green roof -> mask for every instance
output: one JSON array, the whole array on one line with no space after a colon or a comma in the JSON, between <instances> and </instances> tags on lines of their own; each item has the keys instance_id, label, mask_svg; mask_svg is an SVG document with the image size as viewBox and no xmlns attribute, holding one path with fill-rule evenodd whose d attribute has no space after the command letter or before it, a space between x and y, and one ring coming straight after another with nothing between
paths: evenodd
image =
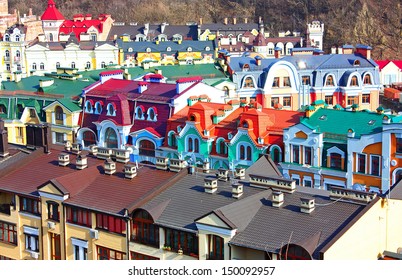
<instances>
[{"instance_id":1,"label":"green roof","mask_svg":"<svg viewBox=\"0 0 402 280\"><path fill-rule=\"evenodd\" d=\"M56 101L58 102L68 109L71 112L75 112L80 111L82 110L80 105L76 102L68 99L60 99ZM54 103L53 101L52 103Z\"/></svg>"},{"instance_id":2,"label":"green roof","mask_svg":"<svg viewBox=\"0 0 402 280\"><path fill-rule=\"evenodd\" d=\"M357 111L355 112L349 111L320 108L309 117L311 118L304 118L301 123L308 125L317 129L317 132L326 133L329 135L347 135L349 129L353 129L356 137L373 133L381 132L384 114L379 114L375 112ZM388 115L390 118L394 117Z\"/></svg>"}]
</instances>

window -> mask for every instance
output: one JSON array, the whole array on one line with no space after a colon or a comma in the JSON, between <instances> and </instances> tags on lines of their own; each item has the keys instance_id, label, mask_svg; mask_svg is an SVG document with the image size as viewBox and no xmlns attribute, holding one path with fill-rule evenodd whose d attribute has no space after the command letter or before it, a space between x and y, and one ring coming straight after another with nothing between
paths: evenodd
<instances>
[{"instance_id":1,"label":"window","mask_svg":"<svg viewBox=\"0 0 402 280\"><path fill-rule=\"evenodd\" d=\"M177 145L175 133L174 131L170 131L168 134L168 145L171 147L176 147Z\"/></svg>"},{"instance_id":2,"label":"window","mask_svg":"<svg viewBox=\"0 0 402 280\"><path fill-rule=\"evenodd\" d=\"M5 34L5 41L10 41L10 39L9 34Z\"/></svg>"},{"instance_id":3,"label":"window","mask_svg":"<svg viewBox=\"0 0 402 280\"><path fill-rule=\"evenodd\" d=\"M123 260L125 255L125 253L117 251L107 248L99 246L97 246L97 256L98 260Z\"/></svg>"},{"instance_id":4,"label":"window","mask_svg":"<svg viewBox=\"0 0 402 280\"><path fill-rule=\"evenodd\" d=\"M156 115L157 116L156 112L156 108L152 107L148 109L147 114L148 118L147 116L147 120L152 121L157 121Z\"/></svg>"},{"instance_id":5,"label":"window","mask_svg":"<svg viewBox=\"0 0 402 280\"><path fill-rule=\"evenodd\" d=\"M146 156L155 157L155 145L152 141L148 140L141 140L139 143L139 155Z\"/></svg>"},{"instance_id":6,"label":"window","mask_svg":"<svg viewBox=\"0 0 402 280\"><path fill-rule=\"evenodd\" d=\"M34 63L32 65L32 70L37 70L37 65L38 64Z\"/></svg>"},{"instance_id":7,"label":"window","mask_svg":"<svg viewBox=\"0 0 402 280\"><path fill-rule=\"evenodd\" d=\"M374 176L380 176L380 166L381 156L377 155L370 155L370 174Z\"/></svg>"},{"instance_id":8,"label":"window","mask_svg":"<svg viewBox=\"0 0 402 280\"><path fill-rule=\"evenodd\" d=\"M358 104L358 96L348 96L347 100L347 104L349 105Z\"/></svg>"},{"instance_id":9,"label":"window","mask_svg":"<svg viewBox=\"0 0 402 280\"><path fill-rule=\"evenodd\" d=\"M92 108L93 110L92 106L92 102L88 100L85 102L85 112L88 113L92 113Z\"/></svg>"},{"instance_id":10,"label":"window","mask_svg":"<svg viewBox=\"0 0 402 280\"><path fill-rule=\"evenodd\" d=\"M330 96L325 96L325 103L329 105L333 105L333 96L332 95Z\"/></svg>"},{"instance_id":11,"label":"window","mask_svg":"<svg viewBox=\"0 0 402 280\"><path fill-rule=\"evenodd\" d=\"M279 87L279 77L274 77L274 78L273 82L272 87Z\"/></svg>"},{"instance_id":12,"label":"window","mask_svg":"<svg viewBox=\"0 0 402 280\"><path fill-rule=\"evenodd\" d=\"M75 62L72 62L71 64L71 68L75 68L76 66Z\"/></svg>"},{"instance_id":13,"label":"window","mask_svg":"<svg viewBox=\"0 0 402 280\"><path fill-rule=\"evenodd\" d=\"M96 216L96 224L97 228L98 228L109 231L109 232L113 232L121 234L125 234L126 230L126 223L124 219L116 217L110 215L102 214L98 213Z\"/></svg>"},{"instance_id":14,"label":"window","mask_svg":"<svg viewBox=\"0 0 402 280\"><path fill-rule=\"evenodd\" d=\"M42 61L40 64L40 70L44 70L45 68L44 64Z\"/></svg>"},{"instance_id":15,"label":"window","mask_svg":"<svg viewBox=\"0 0 402 280\"><path fill-rule=\"evenodd\" d=\"M358 81L357 76L353 76L351 79L350 84L350 86L358 86Z\"/></svg>"},{"instance_id":16,"label":"window","mask_svg":"<svg viewBox=\"0 0 402 280\"><path fill-rule=\"evenodd\" d=\"M229 96L229 92L230 92L229 88L226 86L224 86L223 90L225 94L225 96Z\"/></svg>"},{"instance_id":17,"label":"window","mask_svg":"<svg viewBox=\"0 0 402 280\"><path fill-rule=\"evenodd\" d=\"M107 115L110 116L116 116L116 110L114 104L110 103L107 106Z\"/></svg>"},{"instance_id":18,"label":"window","mask_svg":"<svg viewBox=\"0 0 402 280\"><path fill-rule=\"evenodd\" d=\"M240 144L239 147L239 155L238 159L241 160L246 160L251 161L252 159L252 150L251 146L244 144Z\"/></svg>"},{"instance_id":19,"label":"window","mask_svg":"<svg viewBox=\"0 0 402 280\"><path fill-rule=\"evenodd\" d=\"M332 75L328 75L325 82L325 86L335 86L334 79Z\"/></svg>"},{"instance_id":20,"label":"window","mask_svg":"<svg viewBox=\"0 0 402 280\"><path fill-rule=\"evenodd\" d=\"M396 137L396 153L402 153L402 138Z\"/></svg>"},{"instance_id":21,"label":"window","mask_svg":"<svg viewBox=\"0 0 402 280\"><path fill-rule=\"evenodd\" d=\"M225 143L225 140L222 138L218 140L216 146L217 152L218 154L227 156L228 152L228 149Z\"/></svg>"},{"instance_id":22,"label":"window","mask_svg":"<svg viewBox=\"0 0 402 280\"><path fill-rule=\"evenodd\" d=\"M23 231L25 235L25 249L31 251L35 252L39 252L39 240L38 235L39 237L39 229L37 228L27 226L23 226Z\"/></svg>"},{"instance_id":23,"label":"window","mask_svg":"<svg viewBox=\"0 0 402 280\"><path fill-rule=\"evenodd\" d=\"M21 54L19 50L17 50L16 53L16 57L19 58L21 57Z\"/></svg>"},{"instance_id":24,"label":"window","mask_svg":"<svg viewBox=\"0 0 402 280\"><path fill-rule=\"evenodd\" d=\"M9 71L11 70L10 64L7 63L6 66L6 70Z\"/></svg>"},{"instance_id":25,"label":"window","mask_svg":"<svg viewBox=\"0 0 402 280\"><path fill-rule=\"evenodd\" d=\"M109 127L109 128L106 129L105 134L105 146L108 148L117 148L118 146L118 142L117 135L114 129Z\"/></svg>"},{"instance_id":26,"label":"window","mask_svg":"<svg viewBox=\"0 0 402 280\"><path fill-rule=\"evenodd\" d=\"M356 172L361 173L366 173L366 155L362 154L357 154L356 163L357 164L356 168Z\"/></svg>"},{"instance_id":27,"label":"window","mask_svg":"<svg viewBox=\"0 0 402 280\"><path fill-rule=\"evenodd\" d=\"M312 181L311 178L304 178L304 187L310 187L311 189L312 185Z\"/></svg>"},{"instance_id":28,"label":"window","mask_svg":"<svg viewBox=\"0 0 402 280\"><path fill-rule=\"evenodd\" d=\"M369 104L370 102L370 94L362 94L362 103Z\"/></svg>"},{"instance_id":29,"label":"window","mask_svg":"<svg viewBox=\"0 0 402 280\"><path fill-rule=\"evenodd\" d=\"M136 252L131 251L130 253L131 257L131 260L159 260L161 259L151 256L150 256Z\"/></svg>"},{"instance_id":30,"label":"window","mask_svg":"<svg viewBox=\"0 0 402 280\"><path fill-rule=\"evenodd\" d=\"M305 85L311 85L310 76L302 76L302 84Z\"/></svg>"},{"instance_id":31,"label":"window","mask_svg":"<svg viewBox=\"0 0 402 280\"><path fill-rule=\"evenodd\" d=\"M85 68L87 69L91 69L91 64L88 60L88 62L86 62L86 64Z\"/></svg>"},{"instance_id":32,"label":"window","mask_svg":"<svg viewBox=\"0 0 402 280\"><path fill-rule=\"evenodd\" d=\"M10 57L10 53L9 50L6 50L5 53L5 57L8 58Z\"/></svg>"},{"instance_id":33,"label":"window","mask_svg":"<svg viewBox=\"0 0 402 280\"><path fill-rule=\"evenodd\" d=\"M56 221L59 221L60 214L59 211L59 204L57 203L52 201L48 201L47 203L48 215L48 219Z\"/></svg>"},{"instance_id":34,"label":"window","mask_svg":"<svg viewBox=\"0 0 402 280\"><path fill-rule=\"evenodd\" d=\"M244 88L252 88L256 87L254 85L253 79L251 77L247 77L244 82Z\"/></svg>"},{"instance_id":35,"label":"window","mask_svg":"<svg viewBox=\"0 0 402 280\"><path fill-rule=\"evenodd\" d=\"M51 260L61 260L61 243L60 236L59 234L49 233L49 237L51 242Z\"/></svg>"},{"instance_id":36,"label":"window","mask_svg":"<svg viewBox=\"0 0 402 280\"><path fill-rule=\"evenodd\" d=\"M371 78L370 74L365 74L364 76L363 83L366 85L370 85L372 84L371 79Z\"/></svg>"},{"instance_id":37,"label":"window","mask_svg":"<svg viewBox=\"0 0 402 280\"><path fill-rule=\"evenodd\" d=\"M56 62L56 69L59 68L60 68L60 62Z\"/></svg>"},{"instance_id":38,"label":"window","mask_svg":"<svg viewBox=\"0 0 402 280\"><path fill-rule=\"evenodd\" d=\"M32 213L30 214L40 215L41 213L40 201L36 199L27 198L23 197L20 197L20 211L27 212Z\"/></svg>"},{"instance_id":39,"label":"window","mask_svg":"<svg viewBox=\"0 0 402 280\"><path fill-rule=\"evenodd\" d=\"M191 52L192 50L191 46L190 48L189 46L187 49L188 52Z\"/></svg>"},{"instance_id":40,"label":"window","mask_svg":"<svg viewBox=\"0 0 402 280\"><path fill-rule=\"evenodd\" d=\"M64 144L64 138L65 134L63 133L55 132L55 142L60 144Z\"/></svg>"},{"instance_id":41,"label":"window","mask_svg":"<svg viewBox=\"0 0 402 280\"><path fill-rule=\"evenodd\" d=\"M50 42L54 41L54 38L52 33L50 33L49 36L49 40ZM49 23L49 26L51 26L51 23Z\"/></svg>"},{"instance_id":42,"label":"window","mask_svg":"<svg viewBox=\"0 0 402 280\"><path fill-rule=\"evenodd\" d=\"M310 147L304 147L304 163L308 165L311 165L312 161L312 148Z\"/></svg>"},{"instance_id":43,"label":"window","mask_svg":"<svg viewBox=\"0 0 402 280\"><path fill-rule=\"evenodd\" d=\"M224 242L223 238L220 237L215 235L208 235L208 259L213 260L224 260Z\"/></svg>"},{"instance_id":44,"label":"window","mask_svg":"<svg viewBox=\"0 0 402 280\"><path fill-rule=\"evenodd\" d=\"M159 248L159 226L155 225L153 220L147 211L142 210L138 210L134 215L133 220L133 227L131 239L132 241L148 245Z\"/></svg>"},{"instance_id":45,"label":"window","mask_svg":"<svg viewBox=\"0 0 402 280\"><path fill-rule=\"evenodd\" d=\"M72 243L74 252L74 259L77 260L87 260L88 258L88 251L87 253L88 247L88 241L78 239L74 238L71 238Z\"/></svg>"},{"instance_id":46,"label":"window","mask_svg":"<svg viewBox=\"0 0 402 280\"><path fill-rule=\"evenodd\" d=\"M194 137L188 137L187 142L187 150L188 152L192 152L199 153L199 139Z\"/></svg>"},{"instance_id":47,"label":"window","mask_svg":"<svg viewBox=\"0 0 402 280\"><path fill-rule=\"evenodd\" d=\"M292 162L295 163L299 164L300 162L300 146L298 145L292 145Z\"/></svg>"},{"instance_id":48,"label":"window","mask_svg":"<svg viewBox=\"0 0 402 280\"><path fill-rule=\"evenodd\" d=\"M283 97L283 106L286 107L290 107L291 105L291 97Z\"/></svg>"},{"instance_id":49,"label":"window","mask_svg":"<svg viewBox=\"0 0 402 280\"><path fill-rule=\"evenodd\" d=\"M290 77L283 77L283 86L286 87L291 87Z\"/></svg>"},{"instance_id":50,"label":"window","mask_svg":"<svg viewBox=\"0 0 402 280\"><path fill-rule=\"evenodd\" d=\"M198 238L195 234L166 228L165 231L165 242L164 246L169 247L172 249L170 250L176 251L180 249L182 249L184 254L188 255L192 254L193 255L197 255L198 257Z\"/></svg>"},{"instance_id":51,"label":"window","mask_svg":"<svg viewBox=\"0 0 402 280\"><path fill-rule=\"evenodd\" d=\"M98 102L95 103L95 114L101 114L102 110L102 103L98 101Z\"/></svg>"},{"instance_id":52,"label":"window","mask_svg":"<svg viewBox=\"0 0 402 280\"><path fill-rule=\"evenodd\" d=\"M280 103L279 102L279 97L272 97L271 100L271 107L274 108L275 108L276 104Z\"/></svg>"},{"instance_id":53,"label":"window","mask_svg":"<svg viewBox=\"0 0 402 280\"><path fill-rule=\"evenodd\" d=\"M136 109L136 119L144 119L144 115L143 108L142 106L138 106Z\"/></svg>"},{"instance_id":54,"label":"window","mask_svg":"<svg viewBox=\"0 0 402 280\"><path fill-rule=\"evenodd\" d=\"M7 110L5 106L6 105L1 104L0 105L0 114L7 114Z\"/></svg>"},{"instance_id":55,"label":"window","mask_svg":"<svg viewBox=\"0 0 402 280\"><path fill-rule=\"evenodd\" d=\"M93 42L97 41L97 34L96 33L92 33L90 34L91 38L91 41L95 41Z\"/></svg>"},{"instance_id":56,"label":"window","mask_svg":"<svg viewBox=\"0 0 402 280\"><path fill-rule=\"evenodd\" d=\"M91 145L97 144L96 143L95 134L91 131L85 131L83 134L83 136L84 146L87 147Z\"/></svg>"},{"instance_id":57,"label":"window","mask_svg":"<svg viewBox=\"0 0 402 280\"><path fill-rule=\"evenodd\" d=\"M17 245L17 226L13 224L5 223L7 222L0 221L0 241L10 243Z\"/></svg>"},{"instance_id":58,"label":"window","mask_svg":"<svg viewBox=\"0 0 402 280\"><path fill-rule=\"evenodd\" d=\"M55 118L56 124L63 125L64 121L64 115L63 110L60 106L56 106L55 109Z\"/></svg>"},{"instance_id":59,"label":"window","mask_svg":"<svg viewBox=\"0 0 402 280\"><path fill-rule=\"evenodd\" d=\"M35 118L36 116L36 114L35 109L29 109L29 113L31 118Z\"/></svg>"},{"instance_id":60,"label":"window","mask_svg":"<svg viewBox=\"0 0 402 280\"><path fill-rule=\"evenodd\" d=\"M88 210L72 207L66 207L66 216L67 222L74 224L83 226L91 228L92 227L91 212Z\"/></svg>"},{"instance_id":61,"label":"window","mask_svg":"<svg viewBox=\"0 0 402 280\"><path fill-rule=\"evenodd\" d=\"M105 68L106 66L106 64L103 60L101 63L101 68Z\"/></svg>"},{"instance_id":62,"label":"window","mask_svg":"<svg viewBox=\"0 0 402 280\"><path fill-rule=\"evenodd\" d=\"M336 153L331 153L330 156L330 167L336 169L342 169L342 156L340 154Z\"/></svg>"}]
</instances>

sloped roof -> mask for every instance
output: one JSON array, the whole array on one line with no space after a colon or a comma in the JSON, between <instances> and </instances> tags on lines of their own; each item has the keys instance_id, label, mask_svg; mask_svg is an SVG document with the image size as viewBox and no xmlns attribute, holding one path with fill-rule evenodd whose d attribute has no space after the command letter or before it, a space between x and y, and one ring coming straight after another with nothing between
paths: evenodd
<instances>
[{"instance_id":1,"label":"sloped roof","mask_svg":"<svg viewBox=\"0 0 402 280\"><path fill-rule=\"evenodd\" d=\"M41 17L41 20L63 20L65 19L63 15L59 11L56 7L56 5L54 1L52 0L48 0L48 5Z\"/></svg>"}]
</instances>

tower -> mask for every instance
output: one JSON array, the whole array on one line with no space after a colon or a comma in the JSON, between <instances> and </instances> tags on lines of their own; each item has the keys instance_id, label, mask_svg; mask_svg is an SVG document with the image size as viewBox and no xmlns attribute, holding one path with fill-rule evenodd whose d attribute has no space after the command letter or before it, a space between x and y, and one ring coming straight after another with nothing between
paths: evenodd
<instances>
[{"instance_id":1,"label":"tower","mask_svg":"<svg viewBox=\"0 0 402 280\"><path fill-rule=\"evenodd\" d=\"M43 30L45 34L47 41L58 41L59 29L62 24L65 20L64 16L63 16L57 8L55 2L52 0L48 0L48 5L41 18L43 27Z\"/></svg>"},{"instance_id":2,"label":"tower","mask_svg":"<svg viewBox=\"0 0 402 280\"><path fill-rule=\"evenodd\" d=\"M307 43L306 41L307 46L309 46L317 48L321 50L323 49L323 42L324 28L324 24L319 22L320 21L314 21L310 24L309 22L307 29L307 39L306 37Z\"/></svg>"}]
</instances>

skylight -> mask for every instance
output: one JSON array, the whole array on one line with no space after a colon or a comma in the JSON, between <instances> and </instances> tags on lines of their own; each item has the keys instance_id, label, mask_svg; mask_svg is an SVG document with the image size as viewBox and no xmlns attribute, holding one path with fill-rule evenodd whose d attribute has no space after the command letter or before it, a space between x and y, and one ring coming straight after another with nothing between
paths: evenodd
<instances>
[{"instance_id":1,"label":"skylight","mask_svg":"<svg viewBox=\"0 0 402 280\"><path fill-rule=\"evenodd\" d=\"M326 120L327 118L327 116L325 115L323 115L319 117L319 120Z\"/></svg>"},{"instance_id":2,"label":"skylight","mask_svg":"<svg viewBox=\"0 0 402 280\"><path fill-rule=\"evenodd\" d=\"M376 121L374 120L370 120L368 123L368 125L374 125Z\"/></svg>"}]
</instances>

